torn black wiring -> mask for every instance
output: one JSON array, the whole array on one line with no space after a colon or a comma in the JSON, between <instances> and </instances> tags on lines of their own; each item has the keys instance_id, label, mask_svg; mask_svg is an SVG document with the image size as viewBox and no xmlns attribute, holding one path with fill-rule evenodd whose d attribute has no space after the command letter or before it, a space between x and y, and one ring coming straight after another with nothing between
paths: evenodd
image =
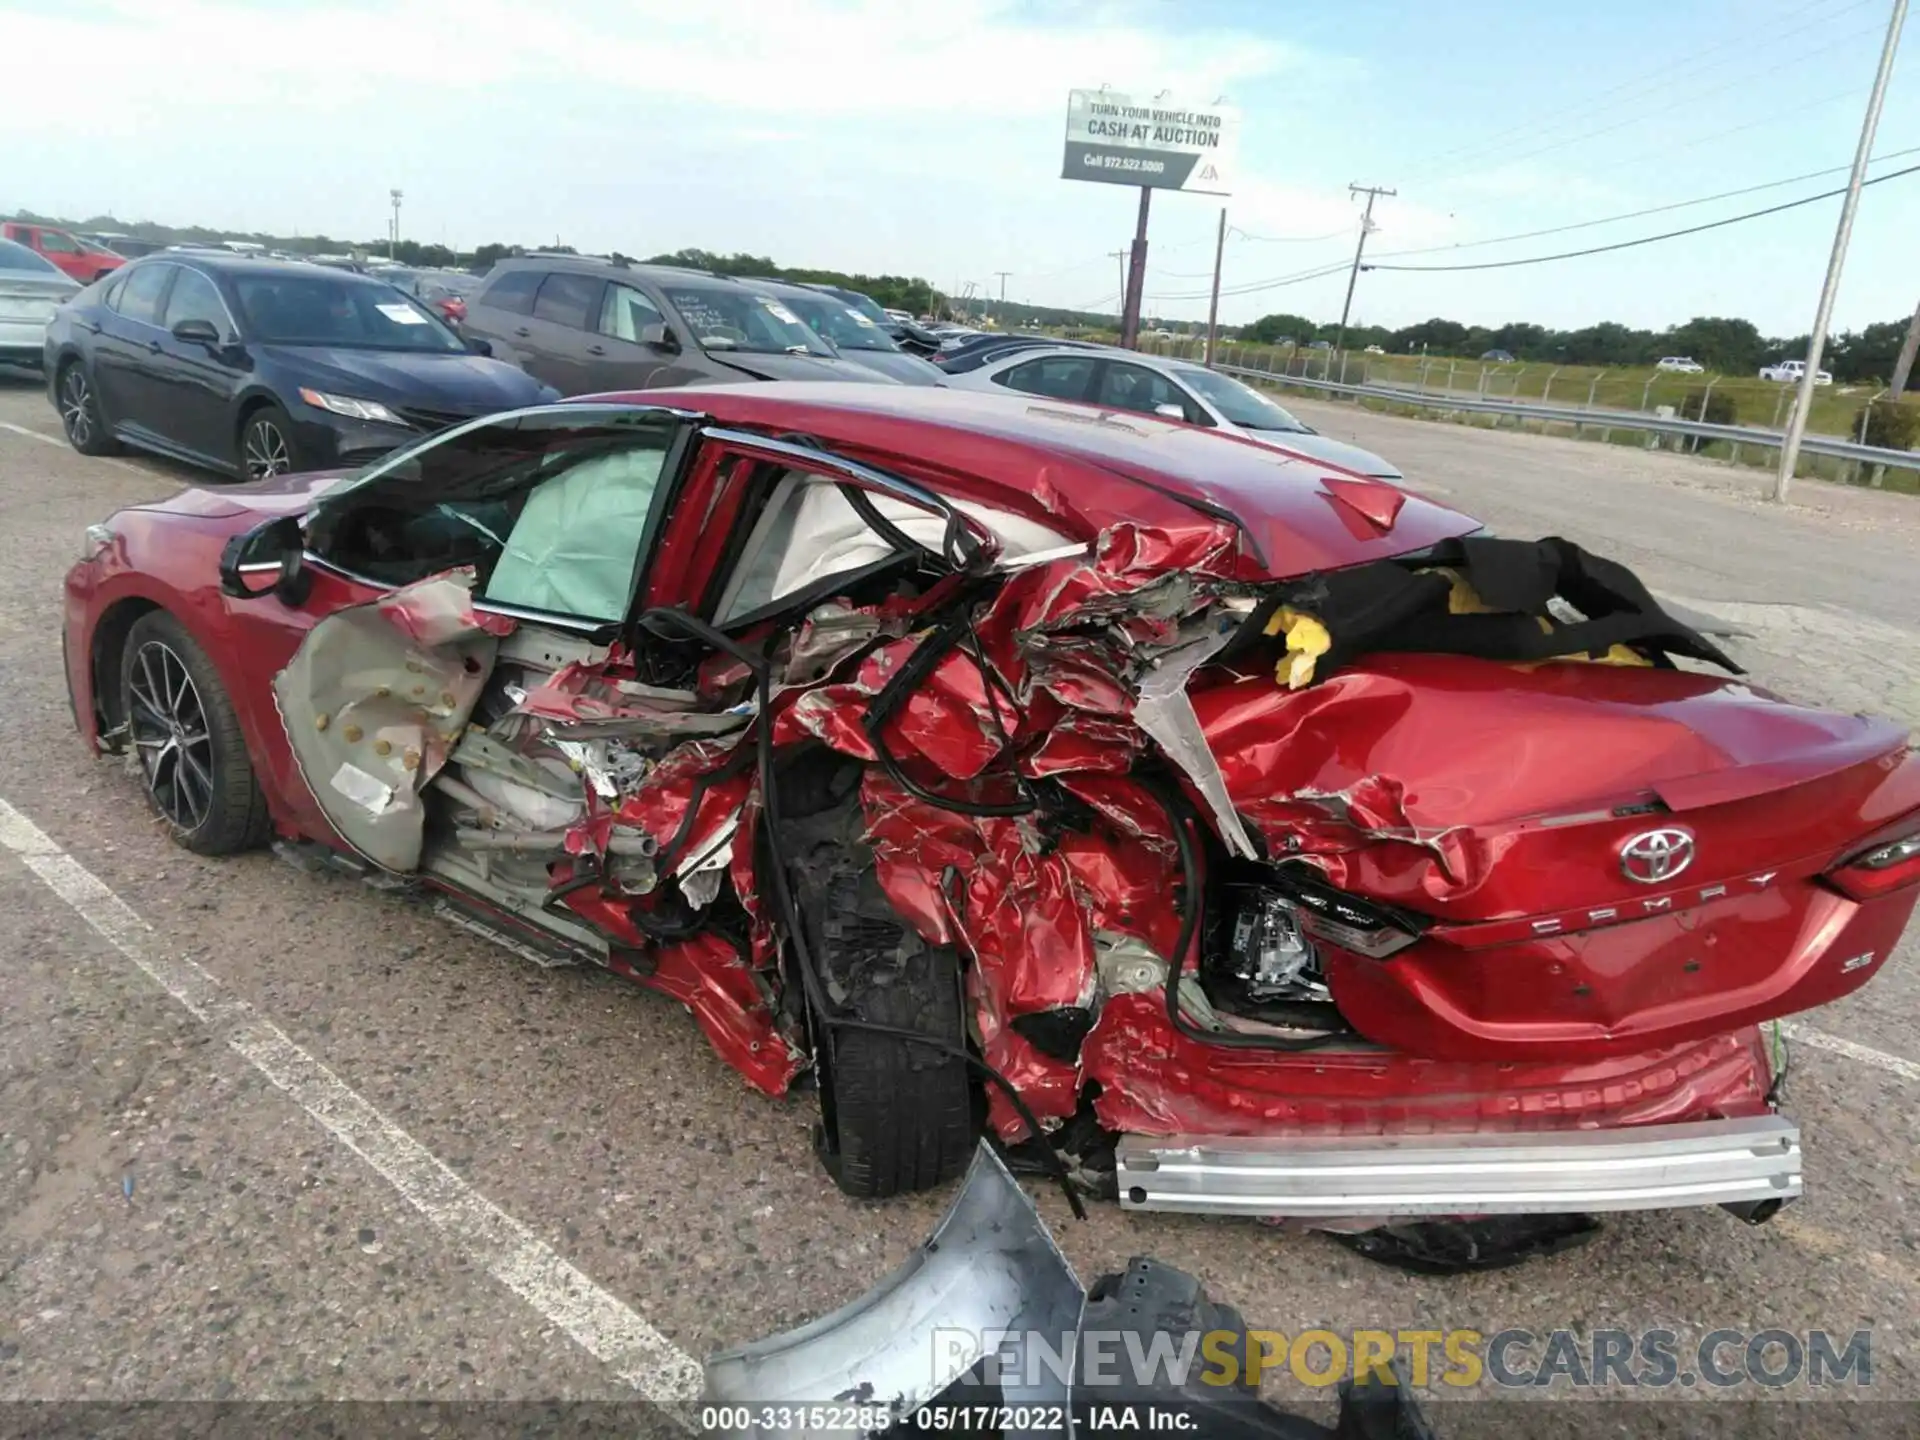
<instances>
[{"instance_id":1,"label":"torn black wiring","mask_svg":"<svg viewBox=\"0 0 1920 1440\"><path fill-rule=\"evenodd\" d=\"M966 1047L930 1034L859 1019L842 1013L827 994L807 942L803 918L791 890L787 860L780 845L779 791L775 782L772 718L772 664L769 655L753 650L678 607L661 607L642 612L637 621L640 628L662 635L663 627L714 646L749 668L755 679L758 710L755 743L761 799L761 825L768 852L774 900L793 950L809 1008L828 1030L860 1030L919 1045L959 1060L1003 1092L1020 1118L1042 1145L1052 1173L1076 1218L1086 1219L1084 1206L1074 1188L1068 1168L1033 1112L1006 1077Z\"/></svg>"}]
</instances>

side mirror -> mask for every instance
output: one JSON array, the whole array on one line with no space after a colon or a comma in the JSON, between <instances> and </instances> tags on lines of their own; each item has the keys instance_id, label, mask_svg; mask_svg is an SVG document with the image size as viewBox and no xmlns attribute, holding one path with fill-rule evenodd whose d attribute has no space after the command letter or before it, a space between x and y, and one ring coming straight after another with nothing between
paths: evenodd
<instances>
[{"instance_id":1,"label":"side mirror","mask_svg":"<svg viewBox=\"0 0 1920 1440\"><path fill-rule=\"evenodd\" d=\"M217 328L212 322L202 319L187 319L175 324L170 331L175 339L183 343L204 345L209 348L218 349L224 344Z\"/></svg>"},{"instance_id":2,"label":"side mirror","mask_svg":"<svg viewBox=\"0 0 1920 1440\"><path fill-rule=\"evenodd\" d=\"M303 567L303 533L297 516L279 516L231 538L223 548L217 568L221 592L236 598L260 598L272 592L290 607L304 602L312 580Z\"/></svg>"},{"instance_id":3,"label":"side mirror","mask_svg":"<svg viewBox=\"0 0 1920 1440\"><path fill-rule=\"evenodd\" d=\"M1154 406L1154 414L1161 417L1182 421L1186 420L1186 412L1180 405L1171 403L1165 403Z\"/></svg>"},{"instance_id":4,"label":"side mirror","mask_svg":"<svg viewBox=\"0 0 1920 1440\"><path fill-rule=\"evenodd\" d=\"M493 348L489 340L477 337L465 337L465 343L468 350L473 354L490 358L493 354Z\"/></svg>"},{"instance_id":5,"label":"side mirror","mask_svg":"<svg viewBox=\"0 0 1920 1440\"><path fill-rule=\"evenodd\" d=\"M668 353L677 353L680 348L679 342L670 327L662 323L654 323L643 326L640 331L639 344Z\"/></svg>"}]
</instances>

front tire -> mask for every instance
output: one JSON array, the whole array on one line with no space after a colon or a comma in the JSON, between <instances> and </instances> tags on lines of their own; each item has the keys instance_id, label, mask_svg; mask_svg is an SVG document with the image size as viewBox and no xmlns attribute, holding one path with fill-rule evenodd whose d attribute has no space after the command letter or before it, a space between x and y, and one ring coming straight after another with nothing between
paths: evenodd
<instances>
[{"instance_id":1,"label":"front tire","mask_svg":"<svg viewBox=\"0 0 1920 1440\"><path fill-rule=\"evenodd\" d=\"M71 359L57 372L56 395L63 431L75 451L85 456L102 457L117 454L122 449L110 433L83 363L77 359Z\"/></svg>"},{"instance_id":2,"label":"front tire","mask_svg":"<svg viewBox=\"0 0 1920 1440\"><path fill-rule=\"evenodd\" d=\"M208 656L177 619L163 611L152 611L136 621L127 634L120 662L120 704L128 725L131 754L150 803L177 843L201 855L224 855L258 847L270 836L270 822L265 800L254 775L237 715Z\"/></svg>"},{"instance_id":3,"label":"front tire","mask_svg":"<svg viewBox=\"0 0 1920 1440\"><path fill-rule=\"evenodd\" d=\"M292 425L285 411L277 405L267 404L249 412L242 426L239 441L240 469L247 480L260 480L307 468L294 441Z\"/></svg>"},{"instance_id":4,"label":"front tire","mask_svg":"<svg viewBox=\"0 0 1920 1440\"><path fill-rule=\"evenodd\" d=\"M940 1185L963 1174L972 1156L976 1132L960 959L954 949L930 945L895 913L882 888L864 834L857 762L819 752L782 780L782 846L821 982L838 1016L925 1035L937 1046L832 1023L813 1013L822 1115L819 1155L841 1191L859 1198L885 1198Z\"/></svg>"}]
</instances>

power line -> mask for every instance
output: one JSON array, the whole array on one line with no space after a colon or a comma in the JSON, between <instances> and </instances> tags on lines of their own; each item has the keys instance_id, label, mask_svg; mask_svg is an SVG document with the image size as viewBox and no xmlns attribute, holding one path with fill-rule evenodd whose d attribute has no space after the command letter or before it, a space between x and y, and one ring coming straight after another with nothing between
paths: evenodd
<instances>
[{"instance_id":1,"label":"power line","mask_svg":"<svg viewBox=\"0 0 1920 1440\"><path fill-rule=\"evenodd\" d=\"M1850 166L1837 166L1700 197L1658 205L1610 216L1492 238L1389 252L1379 252L1379 258L1394 258L1478 248L1580 230L1737 197L1829 175L1847 173ZM1874 157L1873 164L1920 153L1920 145Z\"/></svg>"},{"instance_id":2,"label":"power line","mask_svg":"<svg viewBox=\"0 0 1920 1440\"><path fill-rule=\"evenodd\" d=\"M1368 270L1407 272L1437 272L1470 271L1517 267L1593 255L1642 246L1716 229L1798 208L1846 193L1845 186L1789 202L1675 231L1569 252L1509 260L1450 265L1431 265L1419 266L1370 264L1363 267ZM1919 164L1864 181L1862 186L1870 186L1920 172Z\"/></svg>"},{"instance_id":3,"label":"power line","mask_svg":"<svg viewBox=\"0 0 1920 1440\"><path fill-rule=\"evenodd\" d=\"M1228 227L1227 233L1229 240L1235 237L1269 243L1322 243L1336 239L1344 239L1352 233L1353 228L1350 224L1337 231L1314 237L1265 237L1251 236L1233 226ZM1198 272L1170 272L1156 269L1154 273L1160 280L1177 279L1211 279L1213 273L1211 269Z\"/></svg>"},{"instance_id":4,"label":"power line","mask_svg":"<svg viewBox=\"0 0 1920 1440\"><path fill-rule=\"evenodd\" d=\"M1501 164L1511 164L1616 132L1679 109L1694 106L1699 100L1737 88L1748 88L1764 77L1801 64L1811 58L1845 46L1864 35L1878 33L1882 27L1877 25L1845 34L1825 45L1805 51L1756 73L1737 77L1725 83L1651 110L1640 111L1621 120L1516 153L1500 153L1497 158ZM1429 184L1437 184L1458 176L1462 169L1456 168L1451 174Z\"/></svg>"},{"instance_id":5,"label":"power line","mask_svg":"<svg viewBox=\"0 0 1920 1440\"><path fill-rule=\"evenodd\" d=\"M1229 226L1229 236L1253 242L1283 244L1298 243L1319 243L1348 236L1354 227L1349 223L1336 230L1315 236L1262 236L1252 234L1237 226Z\"/></svg>"},{"instance_id":6,"label":"power line","mask_svg":"<svg viewBox=\"0 0 1920 1440\"><path fill-rule=\"evenodd\" d=\"M1615 97L1631 101L1673 86L1676 72L1716 68L1728 62L1723 59L1702 67L1697 62L1735 47L1749 53L1756 43L1748 31L1643 72L1593 94L1581 103L1589 113L1598 103ZM1541 125L1529 122L1516 125L1479 140L1438 152L1419 165L1420 170L1464 156L1470 164L1499 151L1506 140L1523 135L1555 134L1581 123L1577 116ZM1770 34L1757 43L1771 45L1827 25L1846 14L1863 7L1872 0L1855 0L1850 4L1793 28ZM1819 0L1781 15L1781 20L1790 20L1819 8Z\"/></svg>"},{"instance_id":7,"label":"power line","mask_svg":"<svg viewBox=\"0 0 1920 1440\"><path fill-rule=\"evenodd\" d=\"M1329 275L1344 273L1350 268L1347 259L1289 275L1222 288L1221 297L1249 295L1305 282ZM1154 294L1147 298L1162 301L1207 298L1211 291Z\"/></svg>"},{"instance_id":8,"label":"power line","mask_svg":"<svg viewBox=\"0 0 1920 1440\"><path fill-rule=\"evenodd\" d=\"M1754 120L1720 130L1686 137L1658 149L1609 160L1599 165L1582 165L1582 177L1607 174L1617 170L1644 166L1650 161L1665 163L1672 155L1755 129L1786 123L1804 124L1807 112L1819 106L1864 95L1868 86L1855 85L1809 100L1797 101L1791 109L1775 108Z\"/></svg>"}]
</instances>

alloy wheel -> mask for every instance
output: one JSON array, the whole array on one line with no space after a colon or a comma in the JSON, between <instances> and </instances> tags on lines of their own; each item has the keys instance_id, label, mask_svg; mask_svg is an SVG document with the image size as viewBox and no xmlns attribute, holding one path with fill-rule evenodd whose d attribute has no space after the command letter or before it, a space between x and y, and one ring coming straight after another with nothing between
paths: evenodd
<instances>
[{"instance_id":1,"label":"alloy wheel","mask_svg":"<svg viewBox=\"0 0 1920 1440\"><path fill-rule=\"evenodd\" d=\"M292 470L291 452L286 438L271 420L257 419L248 424L243 447L243 463L250 479L268 479Z\"/></svg>"},{"instance_id":2,"label":"alloy wheel","mask_svg":"<svg viewBox=\"0 0 1920 1440\"><path fill-rule=\"evenodd\" d=\"M145 782L161 813L182 831L195 831L206 821L213 801L214 765L211 734L200 695L181 656L164 641L149 640L136 653L129 682L129 728Z\"/></svg>"},{"instance_id":3,"label":"alloy wheel","mask_svg":"<svg viewBox=\"0 0 1920 1440\"><path fill-rule=\"evenodd\" d=\"M71 443L77 448L86 446L92 438L94 427L90 387L81 365L73 364L65 371L60 388L60 412L64 428Z\"/></svg>"}]
</instances>

